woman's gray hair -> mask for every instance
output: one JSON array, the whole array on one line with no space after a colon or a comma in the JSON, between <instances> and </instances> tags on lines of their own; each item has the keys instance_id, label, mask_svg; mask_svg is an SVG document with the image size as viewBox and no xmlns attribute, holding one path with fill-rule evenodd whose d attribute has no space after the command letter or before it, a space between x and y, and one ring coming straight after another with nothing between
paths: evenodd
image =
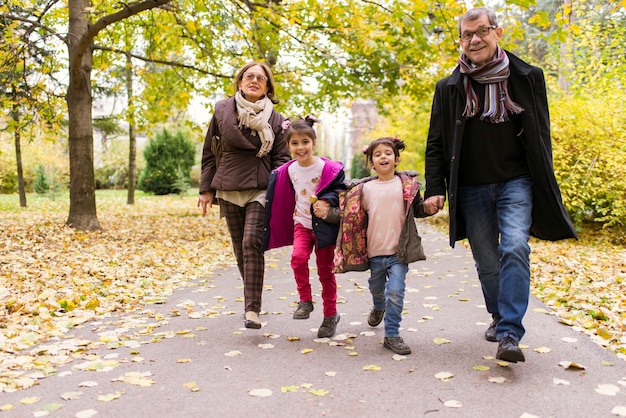
<instances>
[{"instance_id":1,"label":"woman's gray hair","mask_svg":"<svg viewBox=\"0 0 626 418\"><path fill-rule=\"evenodd\" d=\"M461 33L461 26L464 21L473 21L486 14L491 25L498 27L498 20L495 11L485 6L481 6L469 10L459 18L458 22L458 26L459 36Z\"/></svg>"}]
</instances>

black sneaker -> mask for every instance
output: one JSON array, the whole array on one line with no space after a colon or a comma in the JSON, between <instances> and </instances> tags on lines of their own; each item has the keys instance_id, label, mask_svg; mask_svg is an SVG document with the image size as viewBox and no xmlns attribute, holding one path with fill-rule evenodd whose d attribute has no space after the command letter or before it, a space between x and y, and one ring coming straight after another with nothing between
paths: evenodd
<instances>
[{"instance_id":1,"label":"black sneaker","mask_svg":"<svg viewBox=\"0 0 626 418\"><path fill-rule=\"evenodd\" d=\"M497 341L496 332L496 328L501 319L502 318L494 318L485 333L485 339L488 341L492 342L496 342Z\"/></svg>"},{"instance_id":2,"label":"black sneaker","mask_svg":"<svg viewBox=\"0 0 626 418\"><path fill-rule=\"evenodd\" d=\"M385 310L377 310L373 308L370 312L369 316L368 317L368 323L371 327L375 327L379 325L383 319L384 318Z\"/></svg>"},{"instance_id":3,"label":"black sneaker","mask_svg":"<svg viewBox=\"0 0 626 418\"><path fill-rule=\"evenodd\" d=\"M340 319L340 316L337 312L334 316L324 317L323 321L321 325L318 329L318 338L327 338L332 337L335 333L337 325Z\"/></svg>"},{"instance_id":4,"label":"black sneaker","mask_svg":"<svg viewBox=\"0 0 626 418\"><path fill-rule=\"evenodd\" d=\"M508 336L501 340L500 340L496 357L497 359L506 361L511 363L524 362L525 360L524 354L518 345L518 342L511 337Z\"/></svg>"},{"instance_id":5,"label":"black sneaker","mask_svg":"<svg viewBox=\"0 0 626 418\"><path fill-rule=\"evenodd\" d=\"M310 314L314 309L314 307L312 301L306 301L304 302L299 302L297 308L293 314L293 319L308 319L310 315Z\"/></svg>"},{"instance_id":6,"label":"black sneaker","mask_svg":"<svg viewBox=\"0 0 626 418\"><path fill-rule=\"evenodd\" d=\"M383 342L384 347L389 349L397 354L406 355L411 354L411 350L409 346L403 341L402 337L385 337Z\"/></svg>"}]
</instances>

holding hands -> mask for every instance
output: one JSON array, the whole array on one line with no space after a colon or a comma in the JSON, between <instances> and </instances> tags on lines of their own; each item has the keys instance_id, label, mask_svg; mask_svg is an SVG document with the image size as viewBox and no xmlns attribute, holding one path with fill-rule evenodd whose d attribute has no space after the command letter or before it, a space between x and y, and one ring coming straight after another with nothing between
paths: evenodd
<instances>
[{"instance_id":1,"label":"holding hands","mask_svg":"<svg viewBox=\"0 0 626 418\"><path fill-rule=\"evenodd\" d=\"M445 196L441 195L434 195L436 196L431 196L424 200L423 204L424 210L428 215L434 215L444 208Z\"/></svg>"}]
</instances>

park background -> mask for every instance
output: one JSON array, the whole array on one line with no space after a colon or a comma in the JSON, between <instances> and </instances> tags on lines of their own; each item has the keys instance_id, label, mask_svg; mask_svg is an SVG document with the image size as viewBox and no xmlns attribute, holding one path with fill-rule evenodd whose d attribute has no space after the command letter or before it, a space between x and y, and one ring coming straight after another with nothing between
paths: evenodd
<instances>
[{"instance_id":1,"label":"park background","mask_svg":"<svg viewBox=\"0 0 626 418\"><path fill-rule=\"evenodd\" d=\"M196 205L200 150L214 102L233 93L233 71L252 60L266 61L275 73L279 111L289 117L320 114L318 153L344 162L353 178L365 174L360 148L378 136L395 135L407 143L400 168L421 171L434 83L451 72L459 56L456 20L470 4L457 1L238 1L156 0L126 4L115 2L9 0L0 4L0 76L3 88L0 122L0 218L4 240L0 253L0 363L6 364L37 344L64 333L73 326L109 312L127 312L168 296L175 288L233 262L226 228L215 211L203 219ZM626 304L624 282L626 275L626 136L624 112L626 65L626 1L547 0L487 1L497 12L505 34L501 46L544 70L549 92L555 170L566 206L579 232L580 241L532 242L533 293L566 322L623 358L626 354ZM55 367L38 357L23 357L18 367L47 374ZM37 379L1 377L0 389L23 389ZM445 229L445 212L430 221ZM158 146L157 158L146 151Z\"/></svg>"}]
</instances>

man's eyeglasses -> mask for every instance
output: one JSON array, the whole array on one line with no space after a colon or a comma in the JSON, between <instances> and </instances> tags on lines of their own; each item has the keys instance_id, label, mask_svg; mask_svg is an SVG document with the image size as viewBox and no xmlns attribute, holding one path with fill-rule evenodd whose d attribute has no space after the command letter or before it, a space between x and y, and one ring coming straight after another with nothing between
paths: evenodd
<instances>
[{"instance_id":1,"label":"man's eyeglasses","mask_svg":"<svg viewBox=\"0 0 626 418\"><path fill-rule=\"evenodd\" d=\"M255 79L260 83L264 83L267 81L267 77L263 75L250 73L246 73L245 75L244 73L243 79L247 81L251 81Z\"/></svg>"},{"instance_id":2,"label":"man's eyeglasses","mask_svg":"<svg viewBox=\"0 0 626 418\"><path fill-rule=\"evenodd\" d=\"M460 39L465 42L471 41L476 33L479 38L483 38L489 34L489 30L491 29L495 29L498 27L494 25L490 25L492 26L481 27L476 30L477 31L472 32L468 31L464 32L460 35Z\"/></svg>"}]
</instances>

